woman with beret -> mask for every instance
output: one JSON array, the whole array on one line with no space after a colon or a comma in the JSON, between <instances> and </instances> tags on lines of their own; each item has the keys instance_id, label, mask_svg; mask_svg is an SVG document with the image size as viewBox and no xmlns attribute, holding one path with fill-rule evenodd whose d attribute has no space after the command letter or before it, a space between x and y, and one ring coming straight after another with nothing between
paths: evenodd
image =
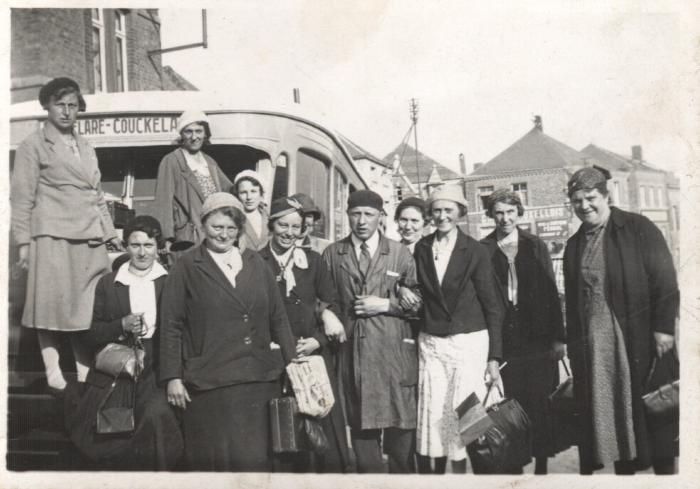
<instances>
[{"instance_id":1,"label":"woman with beret","mask_svg":"<svg viewBox=\"0 0 700 489\"><path fill-rule=\"evenodd\" d=\"M268 227L271 237L269 244L259 252L276 278L296 343L296 353L301 356L319 354L323 356L336 399L339 399L335 379L331 351L333 347L324 333L322 324L330 324L342 331L342 324L333 311L338 311L337 297L330 274L318 253L296 246L304 227L302 204L291 198L283 197L272 202ZM313 468L309 452L302 452L290 461L291 469L298 472L313 470L320 472L345 472L349 464L346 435L341 405L337 401L330 413L320 421L329 441L329 448L324 455L316 458Z\"/></svg>"},{"instance_id":2,"label":"woman with beret","mask_svg":"<svg viewBox=\"0 0 700 489\"><path fill-rule=\"evenodd\" d=\"M110 270L105 243L110 242L116 247L120 246L101 188L97 158L94 149L74 129L78 112L86 109L78 84L69 78L56 78L42 87L39 94L39 101L48 114L44 125L27 137L17 149L11 183L12 232L19 249L19 267L28 270L26 298L22 319L22 326L36 329L50 393L61 394L67 385L59 364L60 332L78 332L90 329L95 288L100 277ZM70 334L78 380L84 383L91 357L75 334Z\"/></svg>"},{"instance_id":3,"label":"woman with beret","mask_svg":"<svg viewBox=\"0 0 700 489\"><path fill-rule=\"evenodd\" d=\"M160 300L167 273L161 264L156 260L158 247L162 244L160 223L152 216L138 216L127 225L123 234L129 260L121 265L118 270L102 277L97 285L91 329L84 336L94 355L110 343L130 345L138 338L144 350L144 366L136 382L128 377L119 377L113 385L113 376L97 369L94 363L87 376L86 389L74 407L67 412L67 425L73 442L85 456L99 464L101 469L144 470L171 470L182 455L183 441L179 424L174 411L167 403L164 388L156 384L160 307ZM127 434L99 434L96 430L96 417L102 405L106 408L117 407L133 407L135 430Z\"/></svg>"},{"instance_id":4,"label":"woman with beret","mask_svg":"<svg viewBox=\"0 0 700 489\"><path fill-rule=\"evenodd\" d=\"M416 439L419 473L431 473L430 458L435 459L434 473L444 473L447 459L451 459L453 474L466 472L466 448L459 436L456 408L473 392L483 401L487 391L486 385L500 381L498 365L501 358L501 329L504 313L488 252L477 241L461 232L456 222L467 213L467 205L460 187L446 186L433 193L428 204L436 229L435 233L425 237L416 244L414 256L424 305L424 313L418 340L419 352L418 425Z\"/></svg>"},{"instance_id":5,"label":"woman with beret","mask_svg":"<svg viewBox=\"0 0 700 489\"><path fill-rule=\"evenodd\" d=\"M486 214L496 223L496 229L480 241L489 251L503 300L506 305L506 320L503 330L503 361L507 363L501 373L506 394L520 403L531 421L533 438L532 451L535 458L535 474L547 474L547 459L555 454L554 429L548 398L558 383L558 370L557 363L565 354L565 334L560 302L550 256L546 245L542 240L517 226L518 218L524 214L524 208L517 193L506 188L498 189L488 197ZM522 473L522 468L514 468L515 472Z\"/></svg>"},{"instance_id":6,"label":"woman with beret","mask_svg":"<svg viewBox=\"0 0 700 489\"><path fill-rule=\"evenodd\" d=\"M164 238L166 242L166 251L170 252L171 243L177 243L176 248L185 249L204 240L199 216L204 201L210 194L228 189L232 184L220 168L214 159L202 151L203 146L209 142L211 131L208 117L202 111L185 111L178 120L178 140L180 147L165 155L159 165L155 191L154 213L162 225Z\"/></svg>"},{"instance_id":7,"label":"woman with beret","mask_svg":"<svg viewBox=\"0 0 700 489\"><path fill-rule=\"evenodd\" d=\"M200 215L205 239L201 245L182 255L171 271L164 290L161 338L160 380L167 383L167 400L182 411L186 461L189 469L207 471L270 471L272 461L268 402L280 394L279 378L284 366L296 356L294 339L274 276L258 253L250 249L240 250L234 245L245 222L245 215L239 201L229 193L214 193L205 200Z\"/></svg>"},{"instance_id":8,"label":"woman with beret","mask_svg":"<svg viewBox=\"0 0 700 489\"><path fill-rule=\"evenodd\" d=\"M267 244L269 237L267 225L268 220L268 216L263 199L265 194L265 181L261 174L252 170L244 170L236 175L231 191L242 203L245 214L245 226L239 239L239 245L241 249L250 248L257 251L261 249Z\"/></svg>"},{"instance_id":9,"label":"woman with beret","mask_svg":"<svg viewBox=\"0 0 700 489\"><path fill-rule=\"evenodd\" d=\"M410 252L414 253L415 245L423 236L423 231L428 222L425 200L415 197L410 197L401 201L396 209L394 218L398 228L398 232L401 237L400 242L408 247Z\"/></svg>"}]
</instances>

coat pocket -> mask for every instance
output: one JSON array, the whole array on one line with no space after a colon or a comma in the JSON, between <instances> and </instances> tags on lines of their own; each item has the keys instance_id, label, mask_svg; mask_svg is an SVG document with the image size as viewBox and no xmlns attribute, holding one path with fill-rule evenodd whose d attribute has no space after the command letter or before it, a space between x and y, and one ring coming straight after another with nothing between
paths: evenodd
<instances>
[{"instance_id":1,"label":"coat pocket","mask_svg":"<svg viewBox=\"0 0 700 489\"><path fill-rule=\"evenodd\" d=\"M416 385L418 381L418 355L416 342L411 338L403 338L400 346L401 356L401 379L400 384L407 387Z\"/></svg>"}]
</instances>

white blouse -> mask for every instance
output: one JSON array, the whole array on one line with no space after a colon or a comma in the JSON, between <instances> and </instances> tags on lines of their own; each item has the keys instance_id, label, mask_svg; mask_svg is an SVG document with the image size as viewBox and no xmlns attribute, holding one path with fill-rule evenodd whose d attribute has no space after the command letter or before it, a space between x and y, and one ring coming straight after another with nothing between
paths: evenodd
<instances>
[{"instance_id":1,"label":"white blouse","mask_svg":"<svg viewBox=\"0 0 700 489\"><path fill-rule=\"evenodd\" d=\"M146 331L142 338L151 338L155 332L157 320L157 305L154 280L162 276L167 275L167 271L157 262L154 263L150 271L144 276L138 276L129 270L129 262L125 262L119 269L115 277L115 282L119 282L128 287L130 307L132 314L136 314L143 313Z\"/></svg>"}]
</instances>

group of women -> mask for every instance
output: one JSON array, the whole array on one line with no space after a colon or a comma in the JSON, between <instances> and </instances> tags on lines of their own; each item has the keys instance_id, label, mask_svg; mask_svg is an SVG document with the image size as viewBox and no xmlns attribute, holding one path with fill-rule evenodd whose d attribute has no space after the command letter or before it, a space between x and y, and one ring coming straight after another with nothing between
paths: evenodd
<instances>
[{"instance_id":1,"label":"group of women","mask_svg":"<svg viewBox=\"0 0 700 489\"><path fill-rule=\"evenodd\" d=\"M321 422L330 446L321 457L308 452L288 457L272 456L267 404L282 393L284 367L314 353L323 356L336 394L334 351L347 337L339 316L337 291L326 265L308 238L319 212L308 195L279 198L265 209L265 181L255 170L240 171L232 184L213 159L201 151L212 133L205 113L183 112L178 124L180 146L162 159L158 172L154 216L137 216L126 227L119 241L105 205L95 151L73 129L78 114L86 105L74 80L58 77L41 88L39 100L47 112L47 122L21 144L16 153L11 189L13 235L19 247L19 265L28 270L28 287L22 325L37 330L49 390L69 403L67 423L73 442L88 457L108 468L167 470L180 466L192 470L235 471L352 471L341 402ZM553 431L545 399L558 382L557 360L564 357L566 337L549 255L542 241L515 226L524 209L517 195L505 190L494 193L487 208L497 227L476 249L456 225L467 210L463 196L445 189L427 203L414 197L401 202L394 215L403 242L415 256L419 288L405 291L401 304L407 312L422 301L424 319L418 337L420 360L417 448L419 472L444 472L448 457L457 473L465 469L465 446L459 446L455 419L442 415L472 391L485 398L484 380L503 380L506 394L517 399L532 419L537 473L546 473L546 459L554 454ZM579 399L586 399L588 420L620 408L639 392L640 371L624 370L618 397L602 405L592 395L601 376L608 387L617 379L599 372L605 358L615 373L629 352L630 316L610 325L610 310L591 306L607 300L603 294L591 303L589 294L601 294L601 238L594 235L580 247L585 262L567 260L567 290L589 289L567 311L577 323L573 368L587 381L577 385ZM658 461L640 427L637 401L628 404L629 416L614 422L614 440L603 424L592 422L589 465L594 468L607 461L628 462L644 455ZM113 378L95 367L95 354L110 343L129 345L138 342L145 353L142 371L136 380L123 376ZM574 209L584 223L580 234L602 224L593 218L606 213L607 191L581 178L569 187ZM675 276L654 231L634 221L656 244L653 256L638 255L651 263L664 287L648 284L666 315L673 313ZM98 433L96 419L102 408L132 405L136 425L128 434ZM69 388L58 363L60 332L69 332L79 381ZM664 355L674 342L648 324L654 340L637 333L633 347ZM110 268L105 243L126 251L127 259ZM443 302L452 293L469 295L456 310ZM592 201L579 193L598 189L606 199ZM487 368L484 377L473 369L477 356ZM424 237L429 220L437 226L434 234ZM672 332L664 315L662 332ZM580 267L585 273L572 282Z\"/></svg>"}]
</instances>

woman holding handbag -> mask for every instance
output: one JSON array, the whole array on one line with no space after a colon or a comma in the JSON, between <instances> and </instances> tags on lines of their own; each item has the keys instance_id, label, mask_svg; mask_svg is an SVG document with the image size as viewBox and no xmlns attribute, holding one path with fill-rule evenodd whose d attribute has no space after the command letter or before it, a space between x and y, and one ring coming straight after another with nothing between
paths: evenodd
<instances>
[{"instance_id":1,"label":"woman holding handbag","mask_svg":"<svg viewBox=\"0 0 700 489\"><path fill-rule=\"evenodd\" d=\"M330 330L344 331L342 325L333 311L338 309L336 292L330 275L319 254L307 248L298 247L296 243L304 230L303 207L301 203L292 198L282 197L272 203L268 227L271 237L268 245L259 252L276 278L296 343L296 353L301 356L320 354L324 359L334 393L335 399L339 399L335 380L332 350L334 344L325 336L323 324ZM350 464L341 403L336 402L328 415L321 419L321 425L329 441L329 449L321 456L315 457L316 466L312 467L310 452L302 452L291 457L279 457L290 459L288 465L283 460L281 470L289 469L298 472L346 472Z\"/></svg>"},{"instance_id":2,"label":"woman holding handbag","mask_svg":"<svg viewBox=\"0 0 700 489\"><path fill-rule=\"evenodd\" d=\"M430 457L435 459L434 473L444 473L447 459L451 460L454 474L466 472L466 447L459 436L458 421L455 409L473 392L482 400L486 394L486 385L500 381L498 365L502 357L501 342L501 328L503 320L503 307L496 284L490 257L484 247L458 229L457 223L467 212L467 204L461 189L456 186L445 186L434 193L429 200L428 207L437 231L416 243L414 255L424 306L424 313L418 340L419 352L418 425L416 439L419 473L431 472Z\"/></svg>"},{"instance_id":3,"label":"woman holding handbag","mask_svg":"<svg viewBox=\"0 0 700 489\"><path fill-rule=\"evenodd\" d=\"M554 426L549 408L548 397L558 383L557 361L563 359L565 352L565 333L559 298L547 245L542 240L517 226L518 220L524 213L524 208L518 194L505 188L495 190L488 198L486 213L496 223L496 229L480 241L489 251L507 311L503 333L503 360L507 363L501 371L505 391L508 397L516 399L526 412L532 423L533 437L532 452L535 458L535 474L547 474L547 458L555 455Z\"/></svg>"},{"instance_id":4,"label":"woman holding handbag","mask_svg":"<svg viewBox=\"0 0 700 489\"><path fill-rule=\"evenodd\" d=\"M161 264L156 261L158 245L162 243L161 228L157 220L149 216L138 216L128 223L124 231L124 242L130 259L115 271L102 277L96 289L92 325L84 339L96 354L96 360L87 375L86 388L76 401L69 395L67 401L76 403L68 411L67 423L72 441L86 457L98 463L102 469L140 470L171 470L178 461L183 451L183 439L175 412L166 402L165 389L156 384L158 328L160 299L167 273ZM107 410L121 407L121 412L133 417L133 430L118 426L102 426ZM111 365L102 361L106 352L119 349L124 358L114 358ZM142 366L136 366L128 356L142 348L143 352Z\"/></svg>"}]
</instances>

